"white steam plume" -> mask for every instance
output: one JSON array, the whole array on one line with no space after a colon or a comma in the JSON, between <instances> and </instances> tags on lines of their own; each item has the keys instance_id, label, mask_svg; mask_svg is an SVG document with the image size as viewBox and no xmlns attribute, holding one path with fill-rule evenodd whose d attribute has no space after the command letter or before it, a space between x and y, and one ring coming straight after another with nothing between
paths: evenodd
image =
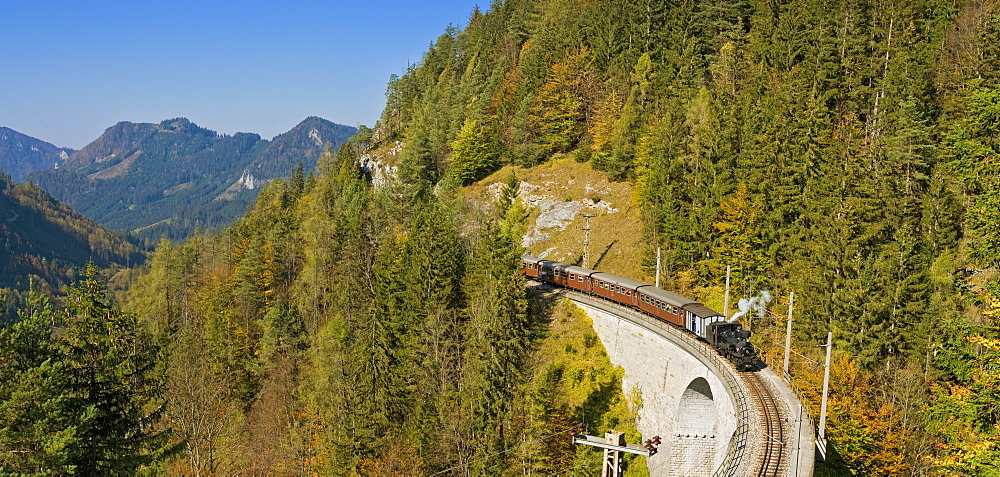
<instances>
[{"instance_id":1,"label":"white steam plume","mask_svg":"<svg viewBox=\"0 0 1000 477\"><path fill-rule=\"evenodd\" d=\"M755 296L748 299L744 298L739 300L738 305L740 311L734 314L730 319L730 321L735 321L741 317L752 311L756 311L760 317L763 317L766 311L766 307L771 300L771 294L766 290L762 290Z\"/></svg>"}]
</instances>

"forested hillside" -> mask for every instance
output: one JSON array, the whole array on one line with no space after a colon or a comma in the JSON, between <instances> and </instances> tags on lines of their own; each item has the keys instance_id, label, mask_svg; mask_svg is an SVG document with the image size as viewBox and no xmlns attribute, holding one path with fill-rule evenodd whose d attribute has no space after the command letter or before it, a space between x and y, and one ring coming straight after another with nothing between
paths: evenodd
<instances>
[{"instance_id":1,"label":"forested hillside","mask_svg":"<svg viewBox=\"0 0 1000 477\"><path fill-rule=\"evenodd\" d=\"M531 166L561 155L588 162L617 180L635 182L645 221L645 263L652 268L656 246L664 249L667 286L681 291L718 290L728 264L734 268L734 285L744 297L764 288L779 296L796 295L795 347L810 360L823 361L819 344L833 331L837 375L829 431L835 455L826 471L849 469L862 474L980 473L996 467L998 431L995 391L999 330L995 318L1000 213L997 147L1000 10L995 2L781 2L513 1L493 2L488 12L473 11L467 28L447 30L432 46L421 63L391 81L379 138L386 147L402 141L400 168L403 177L471 183L505 164ZM813 393L819 373L814 365L801 364L794 372L806 393ZM766 352L770 331L763 323L756 330Z\"/></svg>"},{"instance_id":2,"label":"forested hillside","mask_svg":"<svg viewBox=\"0 0 1000 477\"><path fill-rule=\"evenodd\" d=\"M56 200L32 183L17 184L0 172L0 294L5 287L11 289L11 295L27 291L32 280L37 287L48 290L56 290L71 283L90 260L105 269L119 269L140 264L146 256L136 247ZM0 306L0 321L7 312Z\"/></svg>"},{"instance_id":3,"label":"forested hillside","mask_svg":"<svg viewBox=\"0 0 1000 477\"><path fill-rule=\"evenodd\" d=\"M519 177L508 176L492 200L468 200L466 186L508 165L528 167L577 160L633 187L644 224L637 257L643 270L613 270L625 276L651 276L656 247L663 249L666 287L717 303L729 265L738 298L765 288L781 298L795 292L794 383L808 400L818 404L826 332L834 332L829 418L830 457L816 475L988 475L1000 472L1000 272L1000 83L1000 6L993 2L707 2L499 0L437 38L421 62L390 82L382 120L321 160L315 175L296 174L265 187L244 219L217 235L194 235L181 246L162 240L148 265L121 279L126 288L110 301L91 271L59 312L34 293L18 324L0 327L0 348L0 459L0 470L19 473L93 470L105 473L235 474L468 475L594 473L599 454L569 446L564 431L583 418L592 429L630 430L641 397L626 394L583 315L525 288L516 262L532 211L518 197ZM765 358L777 357L782 321L747 322ZM397 177L374 188L360 161L391 161ZM82 425L102 413L115 417L105 433ZM87 382L117 385L117 394L87 393ZM84 366L94 373L78 380L63 379ZM628 472L644 476L644 462L635 459ZM61 365L48 358L61 351L71 357Z\"/></svg>"},{"instance_id":4,"label":"forested hillside","mask_svg":"<svg viewBox=\"0 0 1000 477\"><path fill-rule=\"evenodd\" d=\"M162 241L146 271L135 277L121 301L125 310L143 317L162 345L163 398L168 403L156 428L172 437L180 452L162 461L159 470L180 475L239 472L293 474L428 475L437 472L497 475L514 466L527 472L553 473L568 468L597 469L600 453L578 453L566 440L566 431L584 415L591 424L628 430L635 441L634 410L621 391L621 372L612 368L586 316L546 299L528 299L518 264L525 211L514 199L517 182L512 180L496 204L469 204L445 183L433 194L429 182L398 183L375 190L367 183L356 156L365 144L352 142L320 162L317 175L308 181L299 176L270 184L244 219L218 236L195 236L179 247Z\"/></svg>"}]
</instances>

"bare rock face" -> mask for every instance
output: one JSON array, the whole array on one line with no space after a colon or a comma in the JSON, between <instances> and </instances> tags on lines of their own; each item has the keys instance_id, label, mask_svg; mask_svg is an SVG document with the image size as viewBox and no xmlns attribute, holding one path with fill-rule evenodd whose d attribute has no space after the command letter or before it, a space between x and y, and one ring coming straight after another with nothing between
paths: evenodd
<instances>
[{"instance_id":1,"label":"bare rock face","mask_svg":"<svg viewBox=\"0 0 1000 477\"><path fill-rule=\"evenodd\" d=\"M540 214L534 225L525 235L522 240L522 246L527 247L548 239L551 235L544 231L553 229L561 231L566 230L567 226L572 223L583 207L582 203L575 201L563 202L546 199L538 200L536 205L540 210Z\"/></svg>"},{"instance_id":2,"label":"bare rock face","mask_svg":"<svg viewBox=\"0 0 1000 477\"><path fill-rule=\"evenodd\" d=\"M522 181L519 187L518 196L526 206L538 209L539 215L533 225L525 234L522 240L522 246L526 248L549 239L552 232L566 230L577 218L582 212L587 214L602 210L609 214L619 212L607 201L594 202L590 200L568 200L564 198L560 198L552 192L553 184L549 183L537 185ZM594 188L587 186L588 191ZM496 193L499 194L499 186Z\"/></svg>"},{"instance_id":3,"label":"bare rock face","mask_svg":"<svg viewBox=\"0 0 1000 477\"><path fill-rule=\"evenodd\" d=\"M378 154L370 152L365 154L360 157L360 164L363 170L371 179L372 185L376 187L381 187L392 181L396 176L398 167L389 165L389 159L398 155L401 151L403 146L401 142L397 141L388 151Z\"/></svg>"}]
</instances>

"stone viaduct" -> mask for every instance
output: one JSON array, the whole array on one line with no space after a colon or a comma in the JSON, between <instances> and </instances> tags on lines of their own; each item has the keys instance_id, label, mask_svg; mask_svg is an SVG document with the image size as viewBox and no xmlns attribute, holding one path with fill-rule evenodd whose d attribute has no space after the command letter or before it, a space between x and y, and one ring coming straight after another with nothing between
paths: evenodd
<instances>
[{"instance_id":1,"label":"stone viaduct","mask_svg":"<svg viewBox=\"0 0 1000 477\"><path fill-rule=\"evenodd\" d=\"M652 476L740 476L763 475L759 469L763 443L768 437L761 429L761 416L738 372L705 344L685 332L635 311L578 293L562 291L563 296L571 300L589 315L612 363L624 369L623 392L641 392L638 429L646 439L658 434L662 441L658 453L648 458L647 463ZM806 413L801 412L797 398L785 382L768 368L760 372L784 408L786 436L781 444L784 462L776 475L809 477L814 463L813 427ZM803 416L799 424L796 415ZM792 436L797 428L800 435Z\"/></svg>"}]
</instances>

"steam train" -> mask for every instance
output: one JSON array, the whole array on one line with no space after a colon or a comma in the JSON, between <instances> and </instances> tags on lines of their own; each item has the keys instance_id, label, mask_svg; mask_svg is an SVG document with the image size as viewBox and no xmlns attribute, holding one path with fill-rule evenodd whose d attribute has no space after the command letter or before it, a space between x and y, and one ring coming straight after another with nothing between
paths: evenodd
<instances>
[{"instance_id":1,"label":"steam train","mask_svg":"<svg viewBox=\"0 0 1000 477\"><path fill-rule=\"evenodd\" d=\"M742 371L750 371L756 368L758 361L755 349L749 341L750 332L742 329L741 324L729 321L721 314L695 301L647 284L590 269L549 260L545 260L525 254L521 259L523 272L526 276L536 281L596 296L643 312L658 319L689 331L706 341Z\"/></svg>"}]
</instances>

